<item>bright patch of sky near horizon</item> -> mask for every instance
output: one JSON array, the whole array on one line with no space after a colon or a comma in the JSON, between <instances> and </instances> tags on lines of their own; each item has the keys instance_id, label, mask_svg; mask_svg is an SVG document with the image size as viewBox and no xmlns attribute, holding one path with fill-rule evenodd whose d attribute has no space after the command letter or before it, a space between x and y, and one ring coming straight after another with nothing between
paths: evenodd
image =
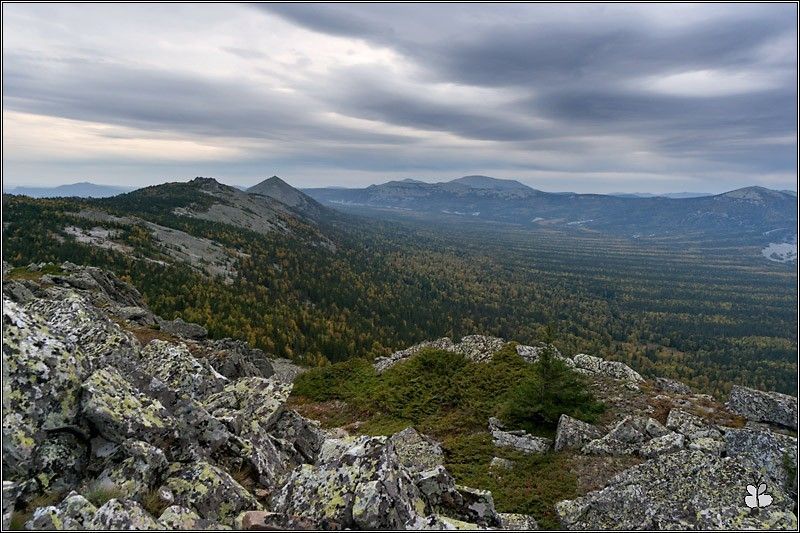
<instances>
[{"instance_id":1,"label":"bright patch of sky near horizon","mask_svg":"<svg viewBox=\"0 0 800 533\"><path fill-rule=\"evenodd\" d=\"M796 4L504 5L473 4L313 5L130 4L116 5L3 4L3 185L49 186L80 181L137 186L209 175L230 184L250 185L276 173L295 186L360 186L408 177L434 182L473 173L515 179L542 190L686 192L719 192L749 185L796 190L797 10Z\"/></svg>"}]
</instances>

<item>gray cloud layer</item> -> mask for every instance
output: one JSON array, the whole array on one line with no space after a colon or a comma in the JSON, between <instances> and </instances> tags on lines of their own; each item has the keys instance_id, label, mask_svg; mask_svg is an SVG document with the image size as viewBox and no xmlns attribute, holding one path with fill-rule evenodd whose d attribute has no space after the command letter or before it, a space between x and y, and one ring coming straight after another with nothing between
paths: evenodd
<instances>
[{"instance_id":1,"label":"gray cloud layer","mask_svg":"<svg viewBox=\"0 0 800 533\"><path fill-rule=\"evenodd\" d=\"M276 172L301 185L361 185L407 174L434 179L466 173L486 173L515 178L549 190L723 190L754 183L781 188L795 187L796 161L796 5L499 5L380 5L262 4L229 12L216 8L220 16L256 18L266 32L299 29L353 43L354 53L389 53L389 59L354 61L322 61L312 47L295 50L293 64L267 49L240 43L220 46L218 51L246 64L242 76L205 74L203 69L170 69L147 60L122 60L77 42L71 50L35 42L4 47L4 115L7 111L115 126L124 130L103 134L127 136L126 129L238 150L236 156L220 160L164 160L139 156L123 163L109 157L13 159L3 165L17 183L40 176L58 182L87 177L79 172L116 174L145 183L170 175L216 174L242 184ZM279 67L293 72L284 85L263 83L265 73L280 83ZM151 38L146 27L133 28L127 38ZM26 12L26 24L36 27L38 11ZM87 13L95 25L111 14ZM175 13L173 25L190 24Z\"/></svg>"}]
</instances>

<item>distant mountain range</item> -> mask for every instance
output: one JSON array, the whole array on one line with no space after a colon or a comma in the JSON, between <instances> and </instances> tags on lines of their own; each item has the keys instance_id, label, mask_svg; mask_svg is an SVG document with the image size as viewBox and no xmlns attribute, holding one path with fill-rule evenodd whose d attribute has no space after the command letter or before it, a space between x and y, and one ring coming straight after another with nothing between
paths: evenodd
<instances>
[{"instance_id":1,"label":"distant mountain range","mask_svg":"<svg viewBox=\"0 0 800 533\"><path fill-rule=\"evenodd\" d=\"M78 182L80 183L68 184L52 187L26 187L22 186L9 189L4 189L4 193L19 195L24 195L36 198L59 197L69 197L100 198L109 197L132 191L133 187L116 186L96 184L88 182Z\"/></svg>"},{"instance_id":2,"label":"distant mountain range","mask_svg":"<svg viewBox=\"0 0 800 533\"><path fill-rule=\"evenodd\" d=\"M638 238L701 235L763 235L768 231L773 241L794 234L797 218L797 194L760 187L749 187L721 194L680 193L662 196L633 194L611 195L543 192L513 180L498 179L485 176L467 176L449 182L429 183L416 180L392 181L359 189L323 188L303 189L307 194L324 204L414 212L429 217L461 217L465 219L507 223L525 227L544 227L601 231Z\"/></svg>"}]
</instances>

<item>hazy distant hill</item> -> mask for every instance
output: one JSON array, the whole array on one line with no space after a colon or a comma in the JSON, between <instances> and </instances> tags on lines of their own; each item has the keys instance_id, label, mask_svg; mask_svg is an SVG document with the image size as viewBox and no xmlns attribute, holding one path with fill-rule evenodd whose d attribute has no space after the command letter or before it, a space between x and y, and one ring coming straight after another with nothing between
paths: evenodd
<instances>
[{"instance_id":1,"label":"hazy distant hill","mask_svg":"<svg viewBox=\"0 0 800 533\"><path fill-rule=\"evenodd\" d=\"M661 197L677 199L701 197L714 195L712 193L692 192L679 192L677 193L664 193L660 194L648 193L608 193L609 196L626 197L635 197L644 198Z\"/></svg>"},{"instance_id":2,"label":"hazy distant hill","mask_svg":"<svg viewBox=\"0 0 800 533\"><path fill-rule=\"evenodd\" d=\"M646 197L542 192L512 180L500 180L483 176L469 176L448 182L430 183L411 181L393 181L360 189L306 189L306 194L328 205L353 206L414 212L426 217L459 216L465 219L507 223L519 226L594 230L637 238L683 237L695 235L714 238L723 235L734 238L768 242L778 236L764 234L780 228L794 228L797 220L797 196L788 193L759 187L749 187L717 195L681 197L691 193L678 193L674 197L658 196Z\"/></svg>"},{"instance_id":3,"label":"hazy distant hill","mask_svg":"<svg viewBox=\"0 0 800 533\"><path fill-rule=\"evenodd\" d=\"M109 197L132 191L133 187L128 187L96 184L88 182L80 182L78 183L61 185L54 187L16 187L3 191L10 194L24 195L37 198L54 197L71 197L98 198Z\"/></svg>"}]
</instances>

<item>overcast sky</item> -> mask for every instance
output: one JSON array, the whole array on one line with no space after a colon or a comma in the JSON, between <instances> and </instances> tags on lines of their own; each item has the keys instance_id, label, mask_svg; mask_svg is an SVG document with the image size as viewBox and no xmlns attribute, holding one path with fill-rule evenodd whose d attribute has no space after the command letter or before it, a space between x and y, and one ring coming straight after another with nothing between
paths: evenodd
<instances>
[{"instance_id":1,"label":"overcast sky","mask_svg":"<svg viewBox=\"0 0 800 533\"><path fill-rule=\"evenodd\" d=\"M360 186L405 177L436 181L475 173L514 179L544 190L590 192L718 192L748 185L796 189L797 11L796 4L634 5L413 5L264 5L61 5L3 4L3 185L51 185L80 181L137 186L209 175L229 184L250 185L276 173L295 186Z\"/></svg>"}]
</instances>

